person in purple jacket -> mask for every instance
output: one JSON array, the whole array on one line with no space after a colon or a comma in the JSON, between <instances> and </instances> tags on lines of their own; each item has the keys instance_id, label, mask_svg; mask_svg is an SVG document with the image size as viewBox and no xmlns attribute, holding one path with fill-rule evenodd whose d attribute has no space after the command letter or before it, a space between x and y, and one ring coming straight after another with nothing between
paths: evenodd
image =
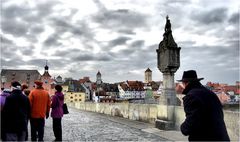
<instances>
[{"instance_id":1,"label":"person in purple jacket","mask_svg":"<svg viewBox=\"0 0 240 142\"><path fill-rule=\"evenodd\" d=\"M0 96L0 100L1 110L1 112L5 104L6 97L10 95L11 94L11 90L9 89L3 89L3 90Z\"/></svg>"},{"instance_id":2,"label":"person in purple jacket","mask_svg":"<svg viewBox=\"0 0 240 142\"><path fill-rule=\"evenodd\" d=\"M1 115L2 113L3 107L4 107L7 96L9 96L11 94L11 90L10 89L6 89L2 88L2 92L0 96L0 101L1 111ZM3 122L2 115L1 116L1 125L2 123L1 128L1 139L2 141L6 140L5 129L4 128L6 127L3 127Z\"/></svg>"},{"instance_id":3,"label":"person in purple jacket","mask_svg":"<svg viewBox=\"0 0 240 142\"><path fill-rule=\"evenodd\" d=\"M64 102L64 96L62 92L62 86L60 85L56 85L55 88L56 92L55 93L52 97L52 102L51 106L52 110L51 111L51 115L53 122L53 130L55 138L54 142L55 141L62 141L62 126L61 122L63 115L63 111L62 107Z\"/></svg>"}]
</instances>

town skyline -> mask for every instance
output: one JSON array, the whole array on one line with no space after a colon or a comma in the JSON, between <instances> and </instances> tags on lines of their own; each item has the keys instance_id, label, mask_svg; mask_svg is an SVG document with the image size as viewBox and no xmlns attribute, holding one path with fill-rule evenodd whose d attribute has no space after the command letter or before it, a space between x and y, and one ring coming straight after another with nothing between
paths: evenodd
<instances>
[{"instance_id":1,"label":"town skyline","mask_svg":"<svg viewBox=\"0 0 240 142\"><path fill-rule=\"evenodd\" d=\"M112 83L127 80L135 80L144 81L144 72L147 68L151 69L153 74L152 78L155 82L162 80L162 74L157 67L157 55L156 51L159 43L163 38L166 15L169 15L172 25L172 33L176 43L181 47L180 56L180 68L175 74L175 80L181 79L183 71L193 69L197 71L199 77L204 77L203 84L209 81L222 83L233 84L239 79L239 2L235 0L227 1L222 0L216 1L199 1L195 0L173 1L134 1L130 0L108 1L101 0L83 1L79 1L69 0L68 2L59 0L44 0L40 2L36 2L27 0L10 0L6 1L2 1L1 16L1 69L37 69L42 75L47 59L48 61L49 71L52 76L70 77L78 79L88 75L92 81L95 81L97 72L100 71L102 74L103 81Z\"/></svg>"}]
</instances>

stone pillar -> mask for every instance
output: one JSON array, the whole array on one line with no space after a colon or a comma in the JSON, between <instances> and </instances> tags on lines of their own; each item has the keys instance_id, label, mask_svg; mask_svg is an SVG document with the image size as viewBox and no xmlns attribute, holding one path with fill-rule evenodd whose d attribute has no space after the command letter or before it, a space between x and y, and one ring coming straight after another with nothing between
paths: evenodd
<instances>
[{"instance_id":1,"label":"stone pillar","mask_svg":"<svg viewBox=\"0 0 240 142\"><path fill-rule=\"evenodd\" d=\"M176 96L175 87L174 78L174 74L168 73L163 73L163 86L162 95L160 99L160 104L165 105L175 105L176 103Z\"/></svg>"}]
</instances>

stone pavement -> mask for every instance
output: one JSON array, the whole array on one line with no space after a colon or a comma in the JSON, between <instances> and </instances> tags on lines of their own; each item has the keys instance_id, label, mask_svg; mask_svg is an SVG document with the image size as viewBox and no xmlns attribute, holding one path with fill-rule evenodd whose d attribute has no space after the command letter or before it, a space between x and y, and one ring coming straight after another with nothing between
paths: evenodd
<instances>
[{"instance_id":1,"label":"stone pavement","mask_svg":"<svg viewBox=\"0 0 240 142\"><path fill-rule=\"evenodd\" d=\"M64 116L62 121L63 133L63 140L66 141L154 141L152 142L159 141L187 141L187 138L183 136L179 131L164 131L154 128L154 124L145 123L137 121L130 120L118 117L114 117L102 114L97 113L78 110L74 108L69 108L70 114ZM52 129L52 119L50 118L46 120L45 128L45 132L44 141L50 141L54 140L54 137ZM30 135L29 138L30 141Z\"/></svg>"}]
</instances>

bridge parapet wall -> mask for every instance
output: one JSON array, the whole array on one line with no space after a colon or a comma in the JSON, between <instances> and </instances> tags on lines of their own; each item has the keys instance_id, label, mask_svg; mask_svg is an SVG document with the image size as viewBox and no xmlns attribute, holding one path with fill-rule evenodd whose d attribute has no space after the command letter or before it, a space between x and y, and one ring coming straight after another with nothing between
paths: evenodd
<instances>
[{"instance_id":1,"label":"bridge parapet wall","mask_svg":"<svg viewBox=\"0 0 240 142\"><path fill-rule=\"evenodd\" d=\"M184 120L185 119L185 115L183 107L179 106L170 106L155 104L145 104L123 103L93 103L87 102L83 103L77 102L79 103L69 103L68 105L76 108L82 110L94 112L101 113L113 116L121 117L126 118L132 120L134 120L146 122L154 124L157 119L162 119L162 120L166 119L174 120L175 124L175 130L179 130L181 124ZM234 141L239 141L239 131L240 125L239 112L228 111L224 111L224 117L227 129L231 140ZM174 113L173 118L169 118L167 111L173 111Z\"/></svg>"}]
</instances>

